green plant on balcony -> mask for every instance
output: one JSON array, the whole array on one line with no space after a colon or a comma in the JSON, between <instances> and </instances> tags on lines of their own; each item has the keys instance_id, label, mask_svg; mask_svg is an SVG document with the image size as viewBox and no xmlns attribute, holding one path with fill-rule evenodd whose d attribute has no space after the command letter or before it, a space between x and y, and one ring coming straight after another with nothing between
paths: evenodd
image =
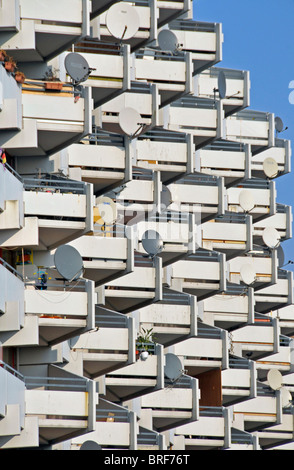
<instances>
[{"instance_id":1,"label":"green plant on balcony","mask_svg":"<svg viewBox=\"0 0 294 470\"><path fill-rule=\"evenodd\" d=\"M151 355L154 354L155 346L155 339L153 331L153 328L148 329L142 328L141 332L138 333L136 341L136 355L137 357L141 356L142 359L146 359L149 354Z\"/></svg>"}]
</instances>

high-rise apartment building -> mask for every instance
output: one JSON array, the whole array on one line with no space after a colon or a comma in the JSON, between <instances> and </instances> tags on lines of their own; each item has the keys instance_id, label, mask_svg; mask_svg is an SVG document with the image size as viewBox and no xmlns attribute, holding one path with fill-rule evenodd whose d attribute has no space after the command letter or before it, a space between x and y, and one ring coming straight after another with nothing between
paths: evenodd
<instances>
[{"instance_id":1,"label":"high-rise apartment building","mask_svg":"<svg viewBox=\"0 0 294 470\"><path fill-rule=\"evenodd\" d=\"M291 238L292 208L278 202L274 180L290 171L291 143L281 138L282 122L273 112L250 109L250 71L221 68L223 40L222 24L202 22L192 17L192 0L49 0L0 0L0 147L0 449L74 450L92 448L119 450L243 450L294 449L294 430L292 396L294 392L294 362L293 355L294 315L292 273L284 264L282 242Z\"/></svg>"}]
</instances>

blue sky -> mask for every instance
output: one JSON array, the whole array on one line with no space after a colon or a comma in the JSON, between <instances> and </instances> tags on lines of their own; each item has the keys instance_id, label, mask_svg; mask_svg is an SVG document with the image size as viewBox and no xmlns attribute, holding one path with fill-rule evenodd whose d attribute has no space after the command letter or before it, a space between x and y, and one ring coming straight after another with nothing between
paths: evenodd
<instances>
[{"instance_id":1,"label":"blue sky","mask_svg":"<svg viewBox=\"0 0 294 470\"><path fill-rule=\"evenodd\" d=\"M294 105L290 101L290 93L293 92L292 99L294 104L294 0L193 0L194 20L221 23L224 35L223 52L223 59L217 66L250 71L251 88L250 109L271 112L281 117L287 130L282 133L280 137L291 141L292 155L292 162L294 156ZM294 214L294 167L292 163L292 173L276 179L277 201L284 204L291 205ZM285 261L294 260L294 239L282 244L285 254ZM294 265L290 265L286 268L294 271Z\"/></svg>"}]
</instances>

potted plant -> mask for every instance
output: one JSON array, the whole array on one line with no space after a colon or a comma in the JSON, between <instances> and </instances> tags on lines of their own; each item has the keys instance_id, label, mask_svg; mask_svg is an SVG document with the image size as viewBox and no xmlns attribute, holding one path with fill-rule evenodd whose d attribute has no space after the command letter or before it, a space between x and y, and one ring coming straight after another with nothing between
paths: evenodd
<instances>
[{"instance_id":1,"label":"potted plant","mask_svg":"<svg viewBox=\"0 0 294 470\"><path fill-rule=\"evenodd\" d=\"M57 69L51 69L46 72L44 77L45 81L45 89L48 90L60 90L63 88L63 84L59 79L57 76Z\"/></svg>"},{"instance_id":2,"label":"potted plant","mask_svg":"<svg viewBox=\"0 0 294 470\"><path fill-rule=\"evenodd\" d=\"M24 73L20 71L16 71L14 76L16 81L19 83L23 84L26 78Z\"/></svg>"},{"instance_id":3,"label":"potted plant","mask_svg":"<svg viewBox=\"0 0 294 470\"><path fill-rule=\"evenodd\" d=\"M142 360L146 360L149 355L154 353L154 348L155 340L153 330L153 328L147 329L142 328L142 330L138 335L136 341L136 357L139 358L139 356Z\"/></svg>"},{"instance_id":4,"label":"potted plant","mask_svg":"<svg viewBox=\"0 0 294 470\"><path fill-rule=\"evenodd\" d=\"M16 67L16 63L12 57L7 57L4 63L5 69L9 72L14 72L14 71Z\"/></svg>"}]
</instances>

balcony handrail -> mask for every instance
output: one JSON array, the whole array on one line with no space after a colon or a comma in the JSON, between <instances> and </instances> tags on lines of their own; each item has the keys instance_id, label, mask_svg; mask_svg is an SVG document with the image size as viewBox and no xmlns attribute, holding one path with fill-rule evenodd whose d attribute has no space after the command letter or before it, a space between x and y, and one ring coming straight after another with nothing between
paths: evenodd
<instances>
[{"instance_id":1,"label":"balcony handrail","mask_svg":"<svg viewBox=\"0 0 294 470\"><path fill-rule=\"evenodd\" d=\"M104 409L96 409L96 419L98 420L103 419L116 422L130 422L129 414L129 410L123 409L106 408Z\"/></svg>"},{"instance_id":2,"label":"balcony handrail","mask_svg":"<svg viewBox=\"0 0 294 470\"><path fill-rule=\"evenodd\" d=\"M209 32L215 32L217 27L215 23L208 22L194 21L190 19L189 20L181 19L177 19L172 21L169 23L169 28L173 30L180 29L178 30Z\"/></svg>"},{"instance_id":3,"label":"balcony handrail","mask_svg":"<svg viewBox=\"0 0 294 470\"><path fill-rule=\"evenodd\" d=\"M183 51L178 51L176 54L163 52L159 50L149 48L151 49L143 48L145 49L140 49L136 51L135 52L136 59L141 59L147 56L148 57L152 57L156 60L163 60L179 61L184 62L185 60L185 52ZM152 55L147 54L150 52L151 53L152 51Z\"/></svg>"},{"instance_id":4,"label":"balcony handrail","mask_svg":"<svg viewBox=\"0 0 294 470\"><path fill-rule=\"evenodd\" d=\"M98 314L96 315L95 316L95 325L100 327L111 328L126 328L128 325L128 318L124 316L107 314L105 315Z\"/></svg>"},{"instance_id":5,"label":"balcony handrail","mask_svg":"<svg viewBox=\"0 0 294 470\"><path fill-rule=\"evenodd\" d=\"M182 142L186 142L187 140L187 135L184 133L179 132L175 132L163 129L150 129L152 130L146 132L143 134L138 136L138 141L145 140L158 141L166 143L167 142L175 142L177 143Z\"/></svg>"},{"instance_id":6,"label":"balcony handrail","mask_svg":"<svg viewBox=\"0 0 294 470\"><path fill-rule=\"evenodd\" d=\"M62 289L64 291L71 291L74 289L78 289L85 290L87 280L85 279L79 279L76 281L71 282L61 279L60 280L60 284L56 283L55 281L59 279L55 279L52 283L49 279L46 283L45 286L46 286L46 290L54 291L58 289ZM24 284L25 288L30 286L37 287L42 285L38 282L39 280L35 278L28 278Z\"/></svg>"},{"instance_id":7,"label":"balcony handrail","mask_svg":"<svg viewBox=\"0 0 294 470\"><path fill-rule=\"evenodd\" d=\"M147 429L140 426L139 428L139 432L137 436L137 443L141 445L159 445L159 434L154 431L150 430Z\"/></svg>"},{"instance_id":8,"label":"balcony handrail","mask_svg":"<svg viewBox=\"0 0 294 470\"><path fill-rule=\"evenodd\" d=\"M19 379L24 382L25 380L24 376L19 372L6 363L4 361L0 360L0 367L2 368Z\"/></svg>"},{"instance_id":9,"label":"balcony handrail","mask_svg":"<svg viewBox=\"0 0 294 470\"><path fill-rule=\"evenodd\" d=\"M275 390L271 389L268 385L258 382L257 385L257 396L266 396L271 397L275 396Z\"/></svg>"},{"instance_id":10,"label":"balcony handrail","mask_svg":"<svg viewBox=\"0 0 294 470\"><path fill-rule=\"evenodd\" d=\"M4 165L5 169L8 169L11 174L12 172L13 176L15 176L22 184L23 182L23 180L21 176L17 173L15 169L13 169L6 161L4 164L2 156L0 156L0 162Z\"/></svg>"},{"instance_id":11,"label":"balcony handrail","mask_svg":"<svg viewBox=\"0 0 294 470\"><path fill-rule=\"evenodd\" d=\"M254 438L252 434L246 432L235 428L231 428L231 441L232 443L245 444L253 444L254 440Z\"/></svg>"},{"instance_id":12,"label":"balcony handrail","mask_svg":"<svg viewBox=\"0 0 294 470\"><path fill-rule=\"evenodd\" d=\"M71 193L73 192L77 194L85 194L86 192L85 183L71 180L59 179L40 178L34 177L36 178L23 177L24 190L34 190L43 189L41 190L52 189L56 191L63 193Z\"/></svg>"},{"instance_id":13,"label":"balcony handrail","mask_svg":"<svg viewBox=\"0 0 294 470\"><path fill-rule=\"evenodd\" d=\"M55 377L28 376L24 376L25 386L26 384L27 389L42 388L46 390L52 390L75 391L87 391L88 387L88 379L84 378L77 378Z\"/></svg>"},{"instance_id":14,"label":"balcony handrail","mask_svg":"<svg viewBox=\"0 0 294 470\"><path fill-rule=\"evenodd\" d=\"M2 265L9 271L14 275L19 278L23 283L24 281L23 276L18 272L8 263L2 258L0 256L0 264Z\"/></svg>"},{"instance_id":15,"label":"balcony handrail","mask_svg":"<svg viewBox=\"0 0 294 470\"><path fill-rule=\"evenodd\" d=\"M177 100L176 100L169 105L172 107L190 108L199 109L211 109L215 110L218 108L214 99L205 98L193 96L192 95L190 96L184 96Z\"/></svg>"},{"instance_id":16,"label":"balcony handrail","mask_svg":"<svg viewBox=\"0 0 294 470\"><path fill-rule=\"evenodd\" d=\"M199 408L199 412L200 416L206 416L219 417L223 417L224 415L224 408L221 406L206 406L200 405Z\"/></svg>"},{"instance_id":17,"label":"balcony handrail","mask_svg":"<svg viewBox=\"0 0 294 470\"><path fill-rule=\"evenodd\" d=\"M221 330L219 329L207 326L204 326L199 323L198 322L197 332L197 336L200 337L209 338L213 338L220 339L222 336Z\"/></svg>"}]
</instances>

